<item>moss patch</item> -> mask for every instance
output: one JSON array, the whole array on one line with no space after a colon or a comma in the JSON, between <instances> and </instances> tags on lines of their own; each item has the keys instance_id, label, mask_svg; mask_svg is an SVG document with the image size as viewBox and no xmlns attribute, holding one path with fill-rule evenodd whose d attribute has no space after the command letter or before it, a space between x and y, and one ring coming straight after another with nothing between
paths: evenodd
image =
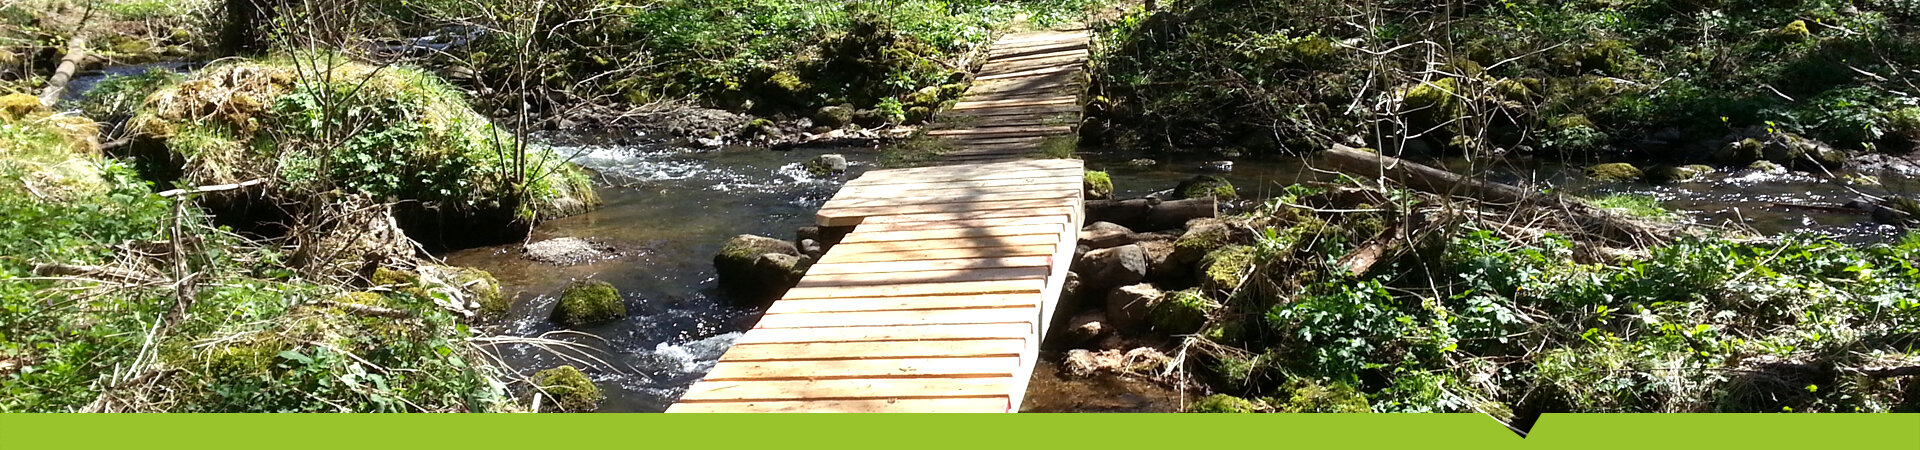
<instances>
[{"instance_id":1,"label":"moss patch","mask_svg":"<svg viewBox=\"0 0 1920 450\"><path fill-rule=\"evenodd\" d=\"M1213 312L1222 306L1209 298L1202 290L1190 289L1166 294L1154 301L1149 310L1149 321L1158 331L1172 335L1190 334L1199 331Z\"/></svg>"},{"instance_id":2,"label":"moss patch","mask_svg":"<svg viewBox=\"0 0 1920 450\"><path fill-rule=\"evenodd\" d=\"M1251 413L1258 412L1259 406L1252 401L1224 394L1215 394L1203 398L1188 406L1187 412L1194 413Z\"/></svg>"},{"instance_id":3,"label":"moss patch","mask_svg":"<svg viewBox=\"0 0 1920 450\"><path fill-rule=\"evenodd\" d=\"M1201 287L1209 292L1229 293L1239 288L1250 274L1254 264L1254 249L1247 246L1234 245L1221 248L1207 254L1201 261L1199 266Z\"/></svg>"},{"instance_id":4,"label":"moss patch","mask_svg":"<svg viewBox=\"0 0 1920 450\"><path fill-rule=\"evenodd\" d=\"M591 412L604 397L602 391L578 369L569 365L538 371L530 379L545 396L554 410L565 412Z\"/></svg>"},{"instance_id":5,"label":"moss patch","mask_svg":"<svg viewBox=\"0 0 1920 450\"><path fill-rule=\"evenodd\" d=\"M554 308L552 317L555 322L567 326L582 326L595 324L624 317L627 312L622 296L612 285L603 281L592 280L571 282L563 290L559 301Z\"/></svg>"},{"instance_id":6,"label":"moss patch","mask_svg":"<svg viewBox=\"0 0 1920 450\"><path fill-rule=\"evenodd\" d=\"M1106 199L1111 197L1114 191L1114 187L1110 177L1105 171L1086 171L1084 176L1083 185L1087 199Z\"/></svg>"},{"instance_id":7,"label":"moss patch","mask_svg":"<svg viewBox=\"0 0 1920 450\"><path fill-rule=\"evenodd\" d=\"M1598 180L1616 182L1638 181L1646 176L1640 168L1628 163L1607 163L1591 166L1586 169L1587 176Z\"/></svg>"}]
</instances>

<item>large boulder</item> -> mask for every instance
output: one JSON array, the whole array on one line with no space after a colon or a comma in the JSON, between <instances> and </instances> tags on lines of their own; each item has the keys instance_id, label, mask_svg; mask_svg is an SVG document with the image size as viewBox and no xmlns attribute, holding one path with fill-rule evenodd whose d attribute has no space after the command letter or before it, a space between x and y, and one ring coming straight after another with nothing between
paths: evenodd
<instances>
[{"instance_id":1,"label":"large boulder","mask_svg":"<svg viewBox=\"0 0 1920 450\"><path fill-rule=\"evenodd\" d=\"M1116 247L1090 250L1073 264L1073 271L1078 273L1085 288L1092 291L1098 291L1114 287L1136 283L1144 279L1148 269L1145 253L1138 245L1130 244Z\"/></svg>"},{"instance_id":2,"label":"large boulder","mask_svg":"<svg viewBox=\"0 0 1920 450\"><path fill-rule=\"evenodd\" d=\"M1646 176L1640 168L1628 163L1605 163L1591 166L1586 169L1586 175L1597 180L1613 182L1621 182L1642 180Z\"/></svg>"},{"instance_id":3,"label":"large boulder","mask_svg":"<svg viewBox=\"0 0 1920 450\"><path fill-rule=\"evenodd\" d=\"M1233 235L1232 229L1224 222L1216 219L1204 219L1191 222L1186 232L1179 238L1175 240L1173 252L1168 256L1168 264L1179 266L1189 266L1198 262L1207 254L1231 243Z\"/></svg>"},{"instance_id":4,"label":"large boulder","mask_svg":"<svg viewBox=\"0 0 1920 450\"><path fill-rule=\"evenodd\" d=\"M794 244L780 239L751 235L738 235L726 242L714 259L720 285L736 295L744 296L754 302L769 300L793 285L798 279L796 271L803 275L805 268L804 262L810 263L811 259L804 256Z\"/></svg>"},{"instance_id":5,"label":"large boulder","mask_svg":"<svg viewBox=\"0 0 1920 450\"><path fill-rule=\"evenodd\" d=\"M1203 291L1195 289L1163 294L1149 306L1149 322L1156 331L1172 335L1191 334L1200 331L1210 317L1221 305L1209 298Z\"/></svg>"},{"instance_id":6,"label":"large boulder","mask_svg":"<svg viewBox=\"0 0 1920 450\"><path fill-rule=\"evenodd\" d=\"M561 296L552 313L552 319L559 324L571 327L586 326L614 320L626 316L627 310L621 295L612 285L603 281L592 280L571 282L563 290Z\"/></svg>"},{"instance_id":7,"label":"large boulder","mask_svg":"<svg viewBox=\"0 0 1920 450\"><path fill-rule=\"evenodd\" d=\"M849 164L847 160L843 155L837 154L824 154L818 156L807 162L804 166L808 173L813 176L819 178L829 177L843 174L849 169Z\"/></svg>"},{"instance_id":8,"label":"large boulder","mask_svg":"<svg viewBox=\"0 0 1920 450\"><path fill-rule=\"evenodd\" d=\"M1254 265L1254 249L1246 246L1233 245L1216 250L1207 254L1197 266L1201 287L1211 292L1226 294L1238 289L1249 275Z\"/></svg>"}]
</instances>

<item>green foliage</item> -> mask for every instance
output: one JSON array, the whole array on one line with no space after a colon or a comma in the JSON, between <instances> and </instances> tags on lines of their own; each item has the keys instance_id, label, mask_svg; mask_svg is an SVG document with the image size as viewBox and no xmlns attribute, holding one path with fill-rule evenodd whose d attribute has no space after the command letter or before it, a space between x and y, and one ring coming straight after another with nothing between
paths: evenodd
<instances>
[{"instance_id":1,"label":"green foliage","mask_svg":"<svg viewBox=\"0 0 1920 450\"><path fill-rule=\"evenodd\" d=\"M1086 171L1084 175L1083 186L1088 199L1102 199L1111 197L1114 191L1114 187L1109 174L1103 171Z\"/></svg>"},{"instance_id":2,"label":"green foliage","mask_svg":"<svg viewBox=\"0 0 1920 450\"><path fill-rule=\"evenodd\" d=\"M1150 305L1149 320L1157 331L1173 335L1191 334L1200 330L1212 313L1222 307L1197 288L1169 293Z\"/></svg>"},{"instance_id":3,"label":"green foliage","mask_svg":"<svg viewBox=\"0 0 1920 450\"><path fill-rule=\"evenodd\" d=\"M1365 397L1345 383L1335 383L1324 385L1303 379L1295 379L1287 384L1284 389L1287 393L1287 401L1278 405L1279 412L1292 413L1364 413L1372 411Z\"/></svg>"}]
</instances>

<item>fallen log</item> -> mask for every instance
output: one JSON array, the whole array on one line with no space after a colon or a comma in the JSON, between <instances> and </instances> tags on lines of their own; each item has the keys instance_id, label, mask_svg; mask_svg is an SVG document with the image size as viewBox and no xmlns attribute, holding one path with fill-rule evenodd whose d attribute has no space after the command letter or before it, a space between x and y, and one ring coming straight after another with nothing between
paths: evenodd
<instances>
[{"instance_id":1,"label":"fallen log","mask_svg":"<svg viewBox=\"0 0 1920 450\"><path fill-rule=\"evenodd\" d=\"M1192 219L1216 217L1218 210L1216 198L1203 198L1163 201L1153 199L1093 200L1085 202L1086 222L1111 222L1139 231L1163 230L1180 227Z\"/></svg>"},{"instance_id":2,"label":"fallen log","mask_svg":"<svg viewBox=\"0 0 1920 450\"><path fill-rule=\"evenodd\" d=\"M75 36L69 39L67 51L39 97L41 102L44 106L51 107L58 101L81 62L85 58L88 39L84 36Z\"/></svg>"},{"instance_id":3,"label":"fallen log","mask_svg":"<svg viewBox=\"0 0 1920 450\"><path fill-rule=\"evenodd\" d=\"M1671 239L1670 232L1607 210L1557 195L1533 192L1516 186L1476 179L1433 167L1336 144L1333 148L1323 151L1324 156L1336 169L1354 176L1383 178L1414 189L1441 195L1465 197L1488 203L1513 205L1517 208L1545 209L1562 212L1579 228L1607 239L1644 243L1666 242Z\"/></svg>"},{"instance_id":4,"label":"fallen log","mask_svg":"<svg viewBox=\"0 0 1920 450\"><path fill-rule=\"evenodd\" d=\"M33 271L36 275L45 277L64 276L86 277L100 280L134 284L165 284L165 281L151 275L120 268L103 266L78 265L54 263L39 263L34 265Z\"/></svg>"}]
</instances>

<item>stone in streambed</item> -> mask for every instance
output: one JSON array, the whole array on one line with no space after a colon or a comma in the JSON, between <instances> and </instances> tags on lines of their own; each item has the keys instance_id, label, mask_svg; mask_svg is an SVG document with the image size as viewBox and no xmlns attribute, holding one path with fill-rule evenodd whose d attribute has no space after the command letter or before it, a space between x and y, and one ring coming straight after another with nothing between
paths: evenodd
<instances>
[{"instance_id":1,"label":"stone in streambed","mask_svg":"<svg viewBox=\"0 0 1920 450\"><path fill-rule=\"evenodd\" d=\"M839 154L824 154L814 158L804 165L810 175L821 178L834 176L845 173L848 169L849 165L845 157Z\"/></svg>"},{"instance_id":2,"label":"stone in streambed","mask_svg":"<svg viewBox=\"0 0 1920 450\"><path fill-rule=\"evenodd\" d=\"M1130 244L1111 248L1095 249L1087 252L1074 263L1073 271L1079 273L1086 288L1095 291L1136 283L1144 279L1148 268L1144 252L1139 246Z\"/></svg>"},{"instance_id":3,"label":"stone in streambed","mask_svg":"<svg viewBox=\"0 0 1920 450\"><path fill-rule=\"evenodd\" d=\"M789 288L798 277L793 275L796 266L801 273L805 270L802 264L803 256L794 244L787 241L768 237L749 235L739 235L729 240L715 257L714 262L719 282L722 287L755 303L767 301Z\"/></svg>"},{"instance_id":4,"label":"stone in streambed","mask_svg":"<svg viewBox=\"0 0 1920 450\"><path fill-rule=\"evenodd\" d=\"M558 238L546 240L529 244L524 247L525 255L530 259L543 263L566 266L578 264L606 258L612 254L611 247L596 245L584 239L569 237Z\"/></svg>"},{"instance_id":5,"label":"stone in streambed","mask_svg":"<svg viewBox=\"0 0 1920 450\"><path fill-rule=\"evenodd\" d=\"M627 311L620 293L613 286L603 281L574 281L564 288L559 301L552 312L552 320L562 325L572 327L591 325L621 318L626 316Z\"/></svg>"},{"instance_id":6,"label":"stone in streambed","mask_svg":"<svg viewBox=\"0 0 1920 450\"><path fill-rule=\"evenodd\" d=\"M1616 182L1636 181L1645 177L1644 171L1629 163L1607 163L1591 166L1586 169L1586 174L1590 177L1598 180Z\"/></svg>"},{"instance_id":7,"label":"stone in streambed","mask_svg":"<svg viewBox=\"0 0 1920 450\"><path fill-rule=\"evenodd\" d=\"M1105 316L1119 330L1136 329L1146 325L1153 306L1166 294L1152 284L1142 283L1122 287L1114 290L1106 297Z\"/></svg>"},{"instance_id":8,"label":"stone in streambed","mask_svg":"<svg viewBox=\"0 0 1920 450\"><path fill-rule=\"evenodd\" d=\"M1108 222L1096 222L1085 227L1080 233L1079 244L1087 246L1092 249L1110 248L1133 243L1133 231L1126 227Z\"/></svg>"}]
</instances>

